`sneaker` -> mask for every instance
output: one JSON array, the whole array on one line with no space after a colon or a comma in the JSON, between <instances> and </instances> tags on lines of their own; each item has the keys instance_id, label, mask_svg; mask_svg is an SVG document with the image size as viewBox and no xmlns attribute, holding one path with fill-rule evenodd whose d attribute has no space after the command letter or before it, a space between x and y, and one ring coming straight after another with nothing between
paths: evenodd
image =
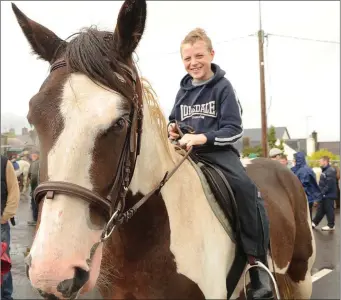
<instances>
[{"instance_id":1,"label":"sneaker","mask_svg":"<svg viewBox=\"0 0 341 300\"><path fill-rule=\"evenodd\" d=\"M316 225L313 221L312 224L312 229L315 229Z\"/></svg>"},{"instance_id":2,"label":"sneaker","mask_svg":"<svg viewBox=\"0 0 341 300\"><path fill-rule=\"evenodd\" d=\"M323 231L331 231L335 230L335 226L331 227L327 226L325 226L320 229Z\"/></svg>"},{"instance_id":3,"label":"sneaker","mask_svg":"<svg viewBox=\"0 0 341 300\"><path fill-rule=\"evenodd\" d=\"M26 223L30 226L36 226L37 223L34 221L29 221Z\"/></svg>"}]
</instances>

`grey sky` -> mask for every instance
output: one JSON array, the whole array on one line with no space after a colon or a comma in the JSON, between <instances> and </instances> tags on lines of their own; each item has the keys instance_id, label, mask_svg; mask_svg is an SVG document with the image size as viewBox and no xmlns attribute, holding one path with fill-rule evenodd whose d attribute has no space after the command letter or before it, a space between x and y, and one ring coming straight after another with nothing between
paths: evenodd
<instances>
[{"instance_id":1,"label":"grey sky","mask_svg":"<svg viewBox=\"0 0 341 300\"><path fill-rule=\"evenodd\" d=\"M211 37L216 53L215 61L227 72L226 77L230 79L236 89L244 110L244 128L260 127L260 103L258 61L258 46L256 37L245 37L258 31L258 1L227 1L159 2L148 2L148 15L146 32L138 50L140 72L151 81L159 96L164 113L168 116L184 72L178 51L180 42L188 31L196 27L203 27ZM265 47L267 70L266 76L267 86L268 125L287 126L292 138L305 137L308 129L318 131L320 140L340 140L340 45L297 40L270 36ZM2 113L11 112L24 116L27 114L29 100L38 90L48 71L48 64L38 60L33 56L12 12L10 2L1 2L1 103ZM263 28L268 33L336 41L340 41L340 1L267 1L262 3ZM113 29L116 23L117 14L122 3L114 1L106 2L97 1L85 2L71 1L60 2L14 1L21 10L29 17L52 30L61 38L65 38L82 28L94 24L103 29Z\"/></svg>"}]
</instances>

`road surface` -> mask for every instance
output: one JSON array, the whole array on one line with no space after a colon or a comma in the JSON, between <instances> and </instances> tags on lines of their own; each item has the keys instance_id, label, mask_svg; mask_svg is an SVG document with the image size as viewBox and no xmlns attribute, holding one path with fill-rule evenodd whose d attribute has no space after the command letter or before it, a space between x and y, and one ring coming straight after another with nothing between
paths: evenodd
<instances>
[{"instance_id":1,"label":"road surface","mask_svg":"<svg viewBox=\"0 0 341 300\"><path fill-rule=\"evenodd\" d=\"M340 268L339 264L340 258L340 223L339 210L336 213L336 228L335 232L323 232L319 230L314 230L314 233L316 241L317 255L313 270L313 278L314 282L312 299L340 299ZM12 270L14 288L13 299L41 299L38 293L32 289L25 274L25 269L23 261L25 253L31 245L34 227L27 226L27 221L31 220L31 216L29 202L28 198L22 197L17 216L18 223L15 227L11 227L11 256L13 265ZM82 297L79 299L101 299L97 291ZM326 225L326 220L324 219L319 227Z\"/></svg>"}]
</instances>

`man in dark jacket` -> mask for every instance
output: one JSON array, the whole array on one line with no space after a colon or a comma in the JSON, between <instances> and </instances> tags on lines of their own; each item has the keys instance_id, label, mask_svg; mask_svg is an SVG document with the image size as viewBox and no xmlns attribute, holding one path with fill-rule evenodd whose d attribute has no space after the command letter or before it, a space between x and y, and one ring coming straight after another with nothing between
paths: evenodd
<instances>
[{"instance_id":1,"label":"man in dark jacket","mask_svg":"<svg viewBox=\"0 0 341 300\"><path fill-rule=\"evenodd\" d=\"M321 230L327 231L334 230L335 228L334 202L337 198L336 177L336 172L334 168L330 166L329 161L329 157L325 156L320 159L320 164L322 171L320 178L319 184L321 192L323 196L323 200L319 204L318 209L317 207L317 212L313 220L312 225L314 229L318 225L325 215L327 216L328 225L321 228Z\"/></svg>"},{"instance_id":2,"label":"man in dark jacket","mask_svg":"<svg viewBox=\"0 0 341 300\"><path fill-rule=\"evenodd\" d=\"M291 168L293 172L298 178L302 184L308 199L310 214L312 220L312 208L315 201L322 201L322 195L319 187L316 180L316 176L312 169L307 166L304 153L302 152L298 152L294 154L295 166Z\"/></svg>"}]
</instances>

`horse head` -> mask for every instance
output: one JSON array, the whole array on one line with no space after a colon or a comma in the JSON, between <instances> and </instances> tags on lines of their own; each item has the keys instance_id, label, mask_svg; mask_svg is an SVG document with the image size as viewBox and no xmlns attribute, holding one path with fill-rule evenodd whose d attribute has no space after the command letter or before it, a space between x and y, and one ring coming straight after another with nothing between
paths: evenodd
<instances>
[{"instance_id":1,"label":"horse head","mask_svg":"<svg viewBox=\"0 0 341 300\"><path fill-rule=\"evenodd\" d=\"M50 64L50 72L37 93L29 102L28 120L36 129L41 146L40 161L40 178L41 184L37 189L35 195L39 205L39 218L35 238L29 255L26 261L28 268L28 275L32 285L45 297L72 298L93 288L99 275L103 244L99 242L108 236L117 207L124 207L124 197L132 175L139 150L142 118L142 90L132 56L141 39L144 31L146 18L146 2L142 0L126 0L120 9L115 30L111 32L98 30L92 27L75 34L70 41L61 39L52 31L30 19L12 3L13 11L23 32L36 55Z\"/></svg>"}]
</instances>

